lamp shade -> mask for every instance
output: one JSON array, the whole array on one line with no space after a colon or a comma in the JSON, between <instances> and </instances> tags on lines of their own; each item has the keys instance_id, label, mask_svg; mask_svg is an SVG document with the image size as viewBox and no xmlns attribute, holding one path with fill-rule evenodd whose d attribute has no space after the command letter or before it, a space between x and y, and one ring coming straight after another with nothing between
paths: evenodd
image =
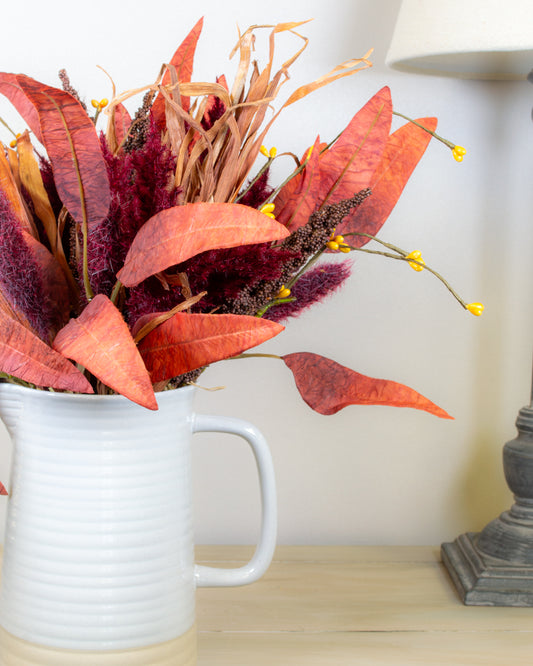
<instances>
[{"instance_id":1,"label":"lamp shade","mask_svg":"<svg viewBox=\"0 0 533 666\"><path fill-rule=\"evenodd\" d=\"M386 60L386 64L401 71L480 79L525 79L533 67L533 0L443 0L439 2L432 0L403 0Z\"/></svg>"}]
</instances>

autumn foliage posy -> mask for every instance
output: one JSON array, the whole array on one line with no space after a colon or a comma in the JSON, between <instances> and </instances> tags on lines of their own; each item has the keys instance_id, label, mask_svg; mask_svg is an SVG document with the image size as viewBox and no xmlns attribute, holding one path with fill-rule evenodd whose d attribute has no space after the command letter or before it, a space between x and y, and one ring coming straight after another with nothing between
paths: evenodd
<instances>
[{"instance_id":1,"label":"autumn foliage posy","mask_svg":"<svg viewBox=\"0 0 533 666\"><path fill-rule=\"evenodd\" d=\"M265 135L281 110L321 86L370 65L366 57L344 63L320 79L297 89L271 118L271 109L290 67L303 48L275 72L272 64L275 34L287 31L299 39L297 23L272 26L270 60L262 70L251 59L255 27L242 34L236 48L241 60L231 89L222 75L215 83L192 82L193 58L202 27L199 20L154 84L145 87L142 105L132 120L123 104L134 92L114 96L109 105L96 102L93 118L62 71L63 89L54 88L22 75L0 73L0 90L18 110L29 129L0 151L0 368L6 379L57 390L90 393L117 392L150 409L157 409L154 391L194 381L203 368L216 361L234 357L281 332L281 323L338 288L350 274L350 262L318 262L324 252L336 249L331 237L343 235L340 251L364 247L383 225L432 136L411 122L391 134L392 105L388 88L381 89L352 119L342 134L329 146L310 136L310 148L296 166L280 188L269 184L268 171L275 154L264 149ZM445 412L415 391L394 382L365 377L326 358L304 352L281 356L305 401L318 412L331 415L348 404L382 404L414 407L448 418ZM95 123L105 105L107 131L99 136ZM254 177L251 173L261 152L265 157L264 167ZM422 119L423 126L434 130L435 119ZM32 148L30 133L45 150Z\"/></svg>"}]
</instances>

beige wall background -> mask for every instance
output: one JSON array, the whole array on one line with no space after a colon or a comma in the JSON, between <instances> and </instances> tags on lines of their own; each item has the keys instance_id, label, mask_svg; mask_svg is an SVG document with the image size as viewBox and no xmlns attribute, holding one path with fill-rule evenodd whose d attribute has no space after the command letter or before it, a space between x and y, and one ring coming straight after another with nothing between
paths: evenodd
<instances>
[{"instance_id":1,"label":"beige wall background","mask_svg":"<svg viewBox=\"0 0 533 666\"><path fill-rule=\"evenodd\" d=\"M380 236L404 248L422 250L427 263L445 275L468 301L483 301L487 311L480 320L463 311L429 273L416 273L401 263L357 253L353 278L338 295L288 324L286 331L261 350L278 354L307 350L323 354L363 373L408 383L450 412L456 420L444 422L422 412L373 407L350 407L330 418L313 413L300 399L285 365L267 358L222 362L210 368L199 380L204 387L225 386L223 391L197 393L197 411L245 417L263 430L270 444L277 474L279 502L279 537L280 543L433 544L479 528L511 504L501 468L501 446L515 435L514 423L518 409L529 401L533 320L531 303L532 263L533 86L523 83L470 82L394 73L384 63L400 0L298 0L261 3L205 0L193 4L156 0L139 6L98 0L82 5L55 0L4 6L0 69L24 73L57 86L56 71L66 66L73 83L87 99L110 96L109 82L96 65L102 65L113 77L119 90L150 83L201 14L206 22L198 52L195 78L206 81L235 70L227 57L237 38L237 26L315 18L300 31L311 39L308 49L294 68L286 92L325 73L337 64L374 48L373 68L318 92L284 112L268 143L300 155L318 134L330 141L381 86L390 85L396 109L411 116L438 115L440 134L469 149L463 164L456 164L447 148L433 141ZM195 443L195 508L198 543L249 543L256 539L259 508L253 459L243 444L232 438L202 434ZM0 479L8 481L10 446L6 432L0 432ZM284 38L280 40L281 56L300 44ZM6 104L0 100L0 115L18 127ZM0 512L4 515L6 499L1 498Z\"/></svg>"}]
</instances>

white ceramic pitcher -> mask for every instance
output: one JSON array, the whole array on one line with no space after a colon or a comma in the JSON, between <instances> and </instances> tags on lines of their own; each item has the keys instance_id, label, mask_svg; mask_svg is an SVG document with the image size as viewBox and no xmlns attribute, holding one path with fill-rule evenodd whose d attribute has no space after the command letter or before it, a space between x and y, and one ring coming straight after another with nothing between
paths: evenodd
<instances>
[{"instance_id":1,"label":"white ceramic pitcher","mask_svg":"<svg viewBox=\"0 0 533 666\"><path fill-rule=\"evenodd\" d=\"M13 460L0 593L0 625L9 633L31 643L71 650L121 650L163 643L184 636L191 636L191 645L183 645L183 663L195 663L186 654L195 652L195 586L238 586L255 581L265 572L272 558L276 535L276 499L272 460L264 438L253 425L237 419L194 414L192 406L195 388L187 387L157 394L159 411L149 411L118 395L96 396L47 392L4 383L0 384L0 414L14 442ZM250 563L238 569L219 569L194 565L191 499L191 435L204 430L237 434L249 443L257 460L263 509L260 542Z\"/></svg>"}]
</instances>

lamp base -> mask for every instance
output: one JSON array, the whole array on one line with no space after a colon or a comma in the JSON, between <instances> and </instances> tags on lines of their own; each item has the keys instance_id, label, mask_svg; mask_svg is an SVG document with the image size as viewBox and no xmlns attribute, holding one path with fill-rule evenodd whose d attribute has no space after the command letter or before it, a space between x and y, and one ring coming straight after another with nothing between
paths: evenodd
<instances>
[{"instance_id":1,"label":"lamp base","mask_svg":"<svg viewBox=\"0 0 533 666\"><path fill-rule=\"evenodd\" d=\"M441 550L442 559L464 603L470 605L514 606L533 607L533 406L521 408L516 423L519 435L503 447L503 464L506 481L516 500L511 508L492 521L480 533L467 533L460 536L453 542L443 544Z\"/></svg>"},{"instance_id":2,"label":"lamp base","mask_svg":"<svg viewBox=\"0 0 533 666\"><path fill-rule=\"evenodd\" d=\"M479 533L467 533L458 537L454 542L442 544L441 551L442 560L451 577L462 600L467 605L509 606L520 607L533 607L533 564L518 563L486 555L478 547Z\"/></svg>"}]
</instances>

